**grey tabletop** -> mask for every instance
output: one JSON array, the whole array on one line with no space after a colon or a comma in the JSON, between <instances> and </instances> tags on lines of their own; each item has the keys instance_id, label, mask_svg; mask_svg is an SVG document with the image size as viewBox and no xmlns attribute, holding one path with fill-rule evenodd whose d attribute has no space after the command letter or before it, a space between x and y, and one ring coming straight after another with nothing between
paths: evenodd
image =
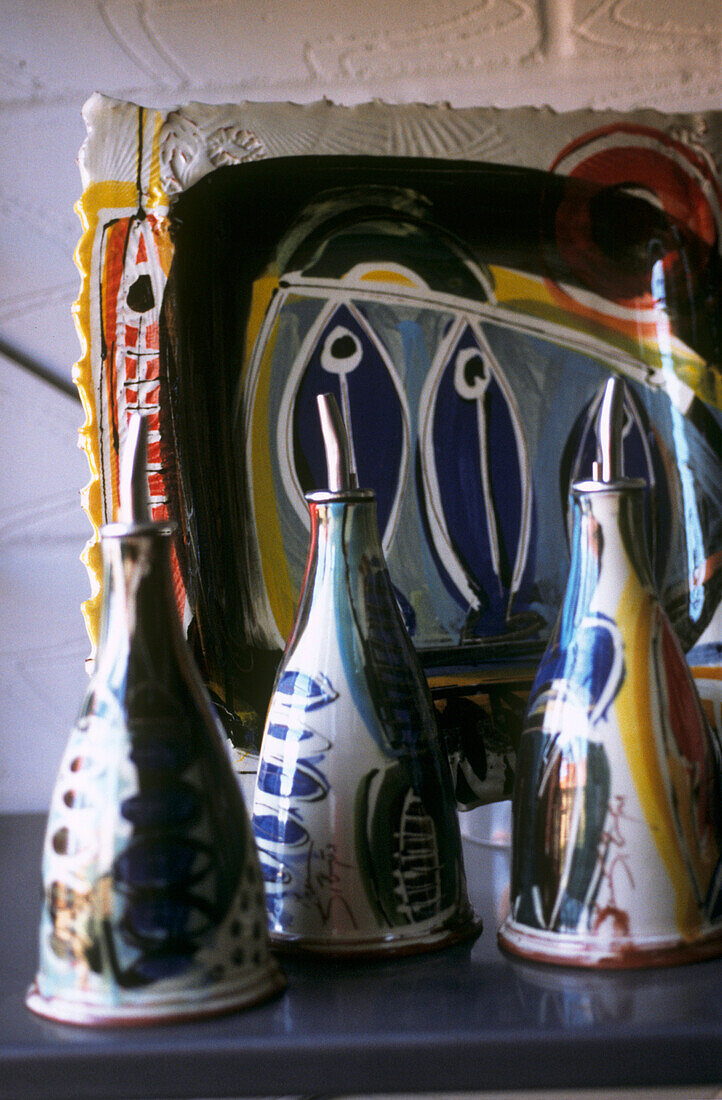
<instances>
[{"instance_id":1,"label":"grey tabletop","mask_svg":"<svg viewBox=\"0 0 722 1100\"><path fill-rule=\"evenodd\" d=\"M0 816L0 878L4 914L0 955L0 1094L3 1098L160 1097L244 1097L266 1095L572 1088L711 1084L722 1082L722 960L634 972L588 972L523 964L505 957L496 946L496 930L504 911L508 886L508 850L464 843L471 900L485 923L478 941L431 954L371 964L283 960L289 987L277 1000L233 1015L186 1025L97 1030L52 1024L30 1014L24 1006L24 992L34 973L40 897L40 853L44 822L39 815Z\"/></svg>"}]
</instances>

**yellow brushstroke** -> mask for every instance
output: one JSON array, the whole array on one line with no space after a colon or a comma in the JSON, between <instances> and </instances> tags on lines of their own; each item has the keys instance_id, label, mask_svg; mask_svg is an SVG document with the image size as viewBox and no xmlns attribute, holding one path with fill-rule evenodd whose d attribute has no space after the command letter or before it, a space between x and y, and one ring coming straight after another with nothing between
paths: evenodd
<instances>
[{"instance_id":1,"label":"yellow brushstroke","mask_svg":"<svg viewBox=\"0 0 722 1100\"><path fill-rule=\"evenodd\" d=\"M149 177L148 202L149 208L154 209L167 208L169 199L161 184L160 159L160 136L165 117L163 113L155 111L154 128L151 149L151 157Z\"/></svg>"},{"instance_id":2,"label":"yellow brushstroke","mask_svg":"<svg viewBox=\"0 0 722 1100\"><path fill-rule=\"evenodd\" d=\"M633 574L623 590L617 617L625 642L626 677L615 704L620 733L630 771L646 821L675 892L677 926L684 939L693 939L701 926L701 917L681 848L663 773L655 731L659 719L659 708L652 689L652 628L654 600L643 588Z\"/></svg>"},{"instance_id":3,"label":"yellow brushstroke","mask_svg":"<svg viewBox=\"0 0 722 1100\"><path fill-rule=\"evenodd\" d=\"M695 679L712 680L722 680L722 666L695 665L691 667L691 671Z\"/></svg>"},{"instance_id":4,"label":"yellow brushstroke","mask_svg":"<svg viewBox=\"0 0 722 1100\"><path fill-rule=\"evenodd\" d=\"M419 285L417 282L402 273L383 269L379 269L366 272L360 277L360 281L369 281L393 284L398 284L415 288Z\"/></svg>"},{"instance_id":5,"label":"yellow brushstroke","mask_svg":"<svg viewBox=\"0 0 722 1100\"><path fill-rule=\"evenodd\" d=\"M243 364L241 372L241 384L245 381L252 358L253 350L273 295L277 291L279 284L278 276L273 273L266 273L255 280L252 287L251 300L245 336Z\"/></svg>"},{"instance_id":6,"label":"yellow brushstroke","mask_svg":"<svg viewBox=\"0 0 722 1100\"><path fill-rule=\"evenodd\" d=\"M619 327L619 323L611 316L607 319L586 317L582 309L575 313L572 301L566 306L561 305L551 293L546 281L540 277L501 267L490 267L493 276L496 297L499 304L522 315L542 320L580 334L589 336L619 350L652 368L659 369L662 365L656 339L649 339L636 332L633 336ZM603 350L590 346L586 352L592 357L603 361Z\"/></svg>"},{"instance_id":7,"label":"yellow brushstroke","mask_svg":"<svg viewBox=\"0 0 722 1100\"><path fill-rule=\"evenodd\" d=\"M93 250L101 211L128 208L132 209L137 206L137 189L133 183L114 181L104 181L89 185L75 206L83 231L75 251L74 259L81 276L81 285L79 295L73 306L73 315L81 347L81 356L73 368L73 379L78 389L85 416L85 420L78 433L79 446L85 454L90 468L90 481L81 491L81 504L92 526L92 533L79 558L88 570L92 596L80 606L94 653L98 643L102 591L102 562L99 541L99 529L103 519L100 477L100 445L92 370L93 349L91 343L90 292Z\"/></svg>"},{"instance_id":8,"label":"yellow brushstroke","mask_svg":"<svg viewBox=\"0 0 722 1100\"><path fill-rule=\"evenodd\" d=\"M565 308L558 303L552 295L544 278L500 266L490 265L496 297L499 304L524 314L558 324L580 333L585 333L618 348L654 369L662 369L658 338L653 333L633 334L624 331L623 326L630 324L610 316L607 322L584 317L583 312L576 314L571 303ZM671 362L676 376L706 403L722 409L722 367L709 363L692 349L671 335ZM603 309L603 298L599 307Z\"/></svg>"},{"instance_id":9,"label":"yellow brushstroke","mask_svg":"<svg viewBox=\"0 0 722 1100\"><path fill-rule=\"evenodd\" d=\"M268 414L271 372L270 368L277 335L275 326L265 345L261 362L251 418L251 440L252 444L251 473L253 488L253 503L263 580L270 608L281 636L286 639L292 627L295 610L296 594L292 586L286 561L276 503L272 473L271 448L275 446L275 439L268 427Z\"/></svg>"},{"instance_id":10,"label":"yellow brushstroke","mask_svg":"<svg viewBox=\"0 0 722 1100\"><path fill-rule=\"evenodd\" d=\"M517 301L537 301L553 307L553 300L544 281L540 279L512 269L491 265L490 270L493 277L495 294L498 301L505 304Z\"/></svg>"}]
</instances>

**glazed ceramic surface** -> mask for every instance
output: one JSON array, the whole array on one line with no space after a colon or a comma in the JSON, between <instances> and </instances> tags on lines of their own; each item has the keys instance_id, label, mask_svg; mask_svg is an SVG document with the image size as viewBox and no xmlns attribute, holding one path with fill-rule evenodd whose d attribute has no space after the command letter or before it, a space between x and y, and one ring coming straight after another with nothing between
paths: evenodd
<instances>
[{"instance_id":1,"label":"glazed ceramic surface","mask_svg":"<svg viewBox=\"0 0 722 1100\"><path fill-rule=\"evenodd\" d=\"M722 754L718 739L707 723L681 647L655 595L644 540L643 483L627 480L607 485L594 481L576 485L572 564L563 610L535 680L519 751L513 803L513 850L510 915L499 934L504 948L532 959L584 966L633 966L690 961L722 950Z\"/></svg>"},{"instance_id":2,"label":"glazed ceramic surface","mask_svg":"<svg viewBox=\"0 0 722 1100\"><path fill-rule=\"evenodd\" d=\"M59 1021L89 1025L151 1023L225 1012L266 998L284 985L278 967L269 955L262 881L251 829L217 721L181 633L171 587L169 555L172 527L148 523L104 528L105 582L103 629L95 670L78 720L70 736L53 795L45 838L39 971L27 1002L32 1011Z\"/></svg>"},{"instance_id":3,"label":"glazed ceramic surface","mask_svg":"<svg viewBox=\"0 0 722 1100\"><path fill-rule=\"evenodd\" d=\"M283 946L340 954L369 954L430 949L478 932L468 901L449 768L437 735L428 690L399 613L378 538L374 494L367 492L313 494L309 499L312 529L307 575L296 622L279 671L264 732L253 810L253 827L260 851L272 940Z\"/></svg>"}]
</instances>

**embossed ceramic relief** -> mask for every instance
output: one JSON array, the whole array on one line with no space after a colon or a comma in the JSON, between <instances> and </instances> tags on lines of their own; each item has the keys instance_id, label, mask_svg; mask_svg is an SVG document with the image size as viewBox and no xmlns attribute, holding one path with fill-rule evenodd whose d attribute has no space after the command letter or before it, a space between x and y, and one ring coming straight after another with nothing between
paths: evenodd
<instances>
[{"instance_id":1,"label":"embossed ceramic relief","mask_svg":"<svg viewBox=\"0 0 722 1100\"><path fill-rule=\"evenodd\" d=\"M627 447L649 484L646 512L660 594L686 649L702 643L698 661L711 668L718 660L722 546L719 283L721 117L594 114L383 106L198 105L164 113L94 97L85 108L89 134L83 153L85 234L79 251L85 278L78 313L88 342L78 377L91 416L82 434L94 472L87 503L95 524L112 516L117 455L129 409L144 406L155 415L150 489L157 515L171 514L182 526L174 566L177 601L212 692L238 748L253 751L300 589L308 530L303 493L319 486L320 447L310 410L319 388L335 393L346 413L359 473L377 494L382 539L399 605L421 658L436 678L441 716L458 762L457 792L465 802L508 794L525 693L560 603L568 564L566 504L570 482L591 473L588 422L601 379L612 369L630 381ZM454 692L462 680L475 685L482 704L468 717ZM484 745L473 770L464 770L470 745ZM85 609L93 635L98 610L91 600ZM98 578L97 548L89 546L87 560Z\"/></svg>"}]
</instances>

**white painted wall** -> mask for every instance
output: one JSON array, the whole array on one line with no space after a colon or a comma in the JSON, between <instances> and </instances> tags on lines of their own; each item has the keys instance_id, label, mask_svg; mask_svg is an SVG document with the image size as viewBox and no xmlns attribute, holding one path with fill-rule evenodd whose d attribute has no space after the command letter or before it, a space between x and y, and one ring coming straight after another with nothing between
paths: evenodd
<instances>
[{"instance_id":1,"label":"white painted wall","mask_svg":"<svg viewBox=\"0 0 722 1100\"><path fill-rule=\"evenodd\" d=\"M454 105L550 105L556 109L653 107L686 111L722 108L722 3L718 0L420 0L392 4L385 0L128 0L0 0L0 347L30 357L67 383L79 351L70 311L79 283L71 257L81 229L72 208L81 191L75 160L84 135L79 109L93 90L149 105L167 106L190 101L310 101L324 97L349 105L377 97L393 102L444 100ZM88 647L78 606L89 591L78 557L89 528L78 504L78 490L87 478L84 460L73 444L82 413L79 406L0 355L0 811L45 808L85 678L84 660Z\"/></svg>"}]
</instances>

